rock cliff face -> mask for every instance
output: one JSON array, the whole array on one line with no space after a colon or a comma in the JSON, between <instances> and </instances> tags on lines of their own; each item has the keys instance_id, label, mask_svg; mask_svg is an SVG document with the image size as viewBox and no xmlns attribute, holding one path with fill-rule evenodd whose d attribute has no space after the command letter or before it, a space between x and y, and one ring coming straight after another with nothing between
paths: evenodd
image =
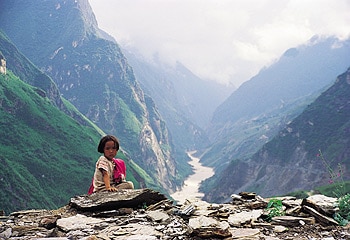
<instances>
[{"instance_id":1,"label":"rock cliff face","mask_svg":"<svg viewBox=\"0 0 350 240\"><path fill-rule=\"evenodd\" d=\"M22 52L54 80L63 96L76 106L80 111L107 133L116 135L121 140L121 147L127 151L130 157L148 173L158 187L171 191L178 184L175 178L176 164L171 155L172 148L167 129L155 106L149 108L146 98L135 77L131 68L116 42L105 33L98 29L96 20L87 0L80 0L76 1L38 1L34 3L26 1L12 1L0 10L0 25L11 39Z\"/></svg>"},{"instance_id":2,"label":"rock cliff face","mask_svg":"<svg viewBox=\"0 0 350 240\"><path fill-rule=\"evenodd\" d=\"M6 60L0 51L0 72L1 74L5 74L6 76Z\"/></svg>"}]
</instances>

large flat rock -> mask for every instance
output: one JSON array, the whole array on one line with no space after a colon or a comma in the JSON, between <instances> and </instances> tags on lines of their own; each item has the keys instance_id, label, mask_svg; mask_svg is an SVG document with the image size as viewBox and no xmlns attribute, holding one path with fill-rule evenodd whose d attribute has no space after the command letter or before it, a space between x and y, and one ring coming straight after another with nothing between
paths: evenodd
<instances>
[{"instance_id":1,"label":"large flat rock","mask_svg":"<svg viewBox=\"0 0 350 240\"><path fill-rule=\"evenodd\" d=\"M102 192L96 193L89 195L84 195L76 196L70 199L69 205L79 211L93 212L100 211L106 211L118 209L123 208L139 208L146 207L150 205L155 204L167 198L164 195L150 189L125 189L114 192Z\"/></svg>"}]
</instances>

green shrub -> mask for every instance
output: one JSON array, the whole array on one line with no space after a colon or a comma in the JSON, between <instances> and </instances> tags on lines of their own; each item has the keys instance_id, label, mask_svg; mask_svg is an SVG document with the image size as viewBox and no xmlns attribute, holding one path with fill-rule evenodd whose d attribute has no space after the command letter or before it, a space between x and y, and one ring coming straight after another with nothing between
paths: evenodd
<instances>
[{"instance_id":1,"label":"green shrub","mask_svg":"<svg viewBox=\"0 0 350 240\"><path fill-rule=\"evenodd\" d=\"M281 200L277 199L271 199L268 203L268 204L266 208L267 213L268 212L267 216L265 220L267 221L271 221L273 217L286 215L283 209L283 205Z\"/></svg>"},{"instance_id":2,"label":"green shrub","mask_svg":"<svg viewBox=\"0 0 350 240\"><path fill-rule=\"evenodd\" d=\"M339 198L337 202L339 210L335 213L334 218L339 224L339 225L343 226L347 225L350 220L350 195L349 193L343 196L344 197Z\"/></svg>"}]
</instances>

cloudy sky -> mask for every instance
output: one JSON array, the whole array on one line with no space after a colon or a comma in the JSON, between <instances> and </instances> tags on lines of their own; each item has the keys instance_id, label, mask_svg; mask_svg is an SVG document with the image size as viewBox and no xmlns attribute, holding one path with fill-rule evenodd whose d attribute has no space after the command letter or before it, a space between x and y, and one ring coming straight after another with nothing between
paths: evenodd
<instances>
[{"instance_id":1,"label":"cloudy sky","mask_svg":"<svg viewBox=\"0 0 350 240\"><path fill-rule=\"evenodd\" d=\"M280 57L288 48L297 46L306 42L314 35L336 35L343 39L350 36L350 0L202 0L89 0L100 27L114 37L121 46L137 49L143 56L150 60L157 54L161 60L170 64L179 61L201 78L213 80L226 84L231 83L237 87L243 82L255 75L262 67L267 66Z\"/></svg>"}]
</instances>

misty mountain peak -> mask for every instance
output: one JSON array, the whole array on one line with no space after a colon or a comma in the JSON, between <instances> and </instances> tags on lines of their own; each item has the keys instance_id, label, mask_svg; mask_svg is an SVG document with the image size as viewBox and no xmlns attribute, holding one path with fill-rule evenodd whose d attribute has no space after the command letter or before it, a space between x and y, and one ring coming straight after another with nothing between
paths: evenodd
<instances>
[{"instance_id":1,"label":"misty mountain peak","mask_svg":"<svg viewBox=\"0 0 350 240\"><path fill-rule=\"evenodd\" d=\"M291 48L287 50L283 55L283 57L293 57L297 56L299 52L297 48Z\"/></svg>"}]
</instances>

